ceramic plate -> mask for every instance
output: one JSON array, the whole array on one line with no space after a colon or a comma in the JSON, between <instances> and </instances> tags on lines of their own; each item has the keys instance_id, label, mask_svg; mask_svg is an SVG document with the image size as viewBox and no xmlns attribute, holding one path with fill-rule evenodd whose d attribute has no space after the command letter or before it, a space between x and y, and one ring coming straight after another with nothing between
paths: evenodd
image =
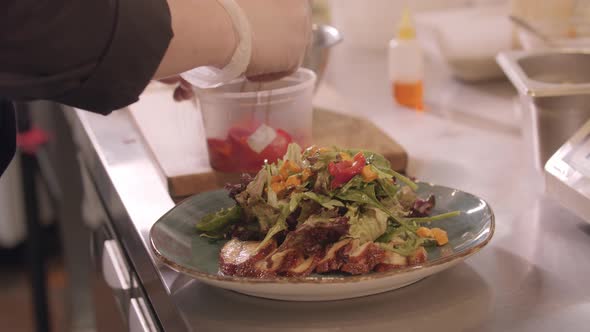
<instances>
[{"instance_id":1,"label":"ceramic plate","mask_svg":"<svg viewBox=\"0 0 590 332\"><path fill-rule=\"evenodd\" d=\"M194 224L204 215L226 207L232 207L234 203L227 195L225 191L217 191L196 195L184 201L167 213L154 224L150 233L152 247L157 257L174 270L186 274L207 284L255 296L274 299L298 301L320 301L352 298L380 293L392 290L408 285L453 266L479 251L490 241L494 232L494 215L488 204L476 196L454 189L420 182L419 194L426 195L430 193L434 194L437 202L433 214L457 210L462 212L460 216L432 223L432 227L444 228L449 234L449 244L428 250L428 261L423 264L393 271L355 276L341 274L313 275L303 278L256 279L221 275L218 270L218 254L224 242L220 241L216 242L198 236Z\"/></svg>"}]
</instances>

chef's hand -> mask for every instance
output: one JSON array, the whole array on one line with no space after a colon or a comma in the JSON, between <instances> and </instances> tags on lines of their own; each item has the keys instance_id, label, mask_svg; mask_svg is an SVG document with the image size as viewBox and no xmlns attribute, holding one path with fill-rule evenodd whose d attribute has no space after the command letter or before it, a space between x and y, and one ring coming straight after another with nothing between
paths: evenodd
<instances>
[{"instance_id":1,"label":"chef's hand","mask_svg":"<svg viewBox=\"0 0 590 332\"><path fill-rule=\"evenodd\" d=\"M180 101L192 99L195 95L191 84L183 79L179 76L170 77L168 78L162 79L159 81L166 84L177 85L173 93L173 99L178 102Z\"/></svg>"},{"instance_id":2,"label":"chef's hand","mask_svg":"<svg viewBox=\"0 0 590 332\"><path fill-rule=\"evenodd\" d=\"M253 32L252 40L253 48L251 61L245 74L250 80L273 80L289 74L297 70L303 60L305 52L311 37L311 9L309 0L236 0L243 10L248 18Z\"/></svg>"},{"instance_id":3,"label":"chef's hand","mask_svg":"<svg viewBox=\"0 0 590 332\"><path fill-rule=\"evenodd\" d=\"M235 0L243 10L251 25L253 47L251 61L245 74L249 78L255 80L272 80L294 72L301 64L311 36L311 10L309 0ZM215 66L222 69L229 62L238 43L231 19L217 0L168 0L171 13L174 36L154 77L158 79L169 77L200 66Z\"/></svg>"}]
</instances>

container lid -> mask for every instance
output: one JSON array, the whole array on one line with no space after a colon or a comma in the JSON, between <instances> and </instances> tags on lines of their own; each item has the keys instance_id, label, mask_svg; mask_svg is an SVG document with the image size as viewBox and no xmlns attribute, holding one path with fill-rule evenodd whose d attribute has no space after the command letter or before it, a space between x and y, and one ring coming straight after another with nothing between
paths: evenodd
<instances>
[{"instance_id":1,"label":"container lid","mask_svg":"<svg viewBox=\"0 0 590 332\"><path fill-rule=\"evenodd\" d=\"M219 86L224 83L225 79L220 75L221 70L217 68L213 67L199 67L183 73L180 76L185 80L194 86L202 88L213 88Z\"/></svg>"},{"instance_id":2,"label":"container lid","mask_svg":"<svg viewBox=\"0 0 590 332\"><path fill-rule=\"evenodd\" d=\"M260 83L260 87L255 83L249 84L244 77L225 84L219 85L215 88L208 89L204 89L197 87L194 90L200 99L214 99L218 101L229 100L257 99L268 101L271 99L276 100L285 97L289 98L292 96L300 94L303 90L312 89L316 81L316 74L311 70L301 67L298 71L291 75L276 81ZM248 88L253 86L253 90Z\"/></svg>"}]
</instances>

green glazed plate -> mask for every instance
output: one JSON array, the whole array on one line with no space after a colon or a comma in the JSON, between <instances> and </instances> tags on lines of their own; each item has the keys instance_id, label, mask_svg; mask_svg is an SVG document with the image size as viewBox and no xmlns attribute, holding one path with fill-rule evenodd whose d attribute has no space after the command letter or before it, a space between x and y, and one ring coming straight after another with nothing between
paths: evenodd
<instances>
[{"instance_id":1,"label":"green glazed plate","mask_svg":"<svg viewBox=\"0 0 590 332\"><path fill-rule=\"evenodd\" d=\"M221 241L215 242L199 236L194 226L196 222L206 214L235 205L225 191L215 191L192 196L175 207L158 220L153 226L150 232L150 240L154 253L162 262L178 272L186 274L204 283L250 295L267 298L297 301L320 301L352 298L385 292L405 286L451 267L477 252L491 240L494 232L494 215L488 204L483 200L473 195L451 188L420 182L418 192L422 197L432 193L436 199L436 206L432 214L437 214L457 210L462 211L460 216L435 222L429 226L439 227L447 231L449 236L449 244L428 250L428 261L423 264L392 271L355 276L341 274L313 275L303 278L258 279L227 276L220 274L218 268L218 253L225 242Z\"/></svg>"}]
</instances>

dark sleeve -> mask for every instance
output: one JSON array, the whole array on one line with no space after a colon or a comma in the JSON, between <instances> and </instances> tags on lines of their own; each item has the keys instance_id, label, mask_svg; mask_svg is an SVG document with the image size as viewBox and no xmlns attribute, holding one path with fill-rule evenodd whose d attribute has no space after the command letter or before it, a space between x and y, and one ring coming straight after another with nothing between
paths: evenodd
<instances>
[{"instance_id":1,"label":"dark sleeve","mask_svg":"<svg viewBox=\"0 0 590 332\"><path fill-rule=\"evenodd\" d=\"M172 37L170 14L166 0L0 0L0 96L17 101L47 99L90 111L106 114L113 110L124 107L136 101L155 73Z\"/></svg>"},{"instance_id":2,"label":"dark sleeve","mask_svg":"<svg viewBox=\"0 0 590 332\"><path fill-rule=\"evenodd\" d=\"M0 99L0 176L3 174L15 154L16 144L16 124L14 111L12 103L6 100Z\"/></svg>"}]
</instances>

